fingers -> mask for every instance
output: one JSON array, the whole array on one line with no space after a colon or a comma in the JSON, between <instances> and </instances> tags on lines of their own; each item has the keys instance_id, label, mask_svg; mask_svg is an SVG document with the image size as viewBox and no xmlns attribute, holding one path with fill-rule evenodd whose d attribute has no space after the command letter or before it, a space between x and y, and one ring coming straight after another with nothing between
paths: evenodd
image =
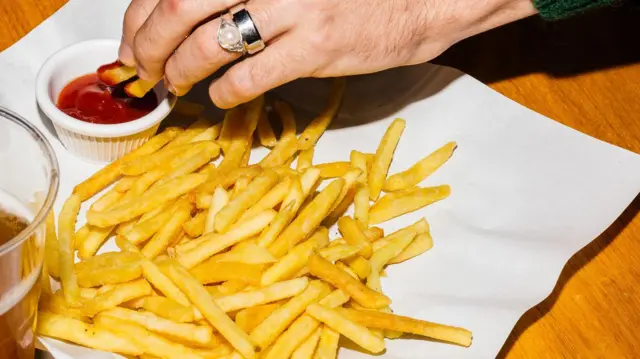
<instances>
[{"instance_id":1,"label":"fingers","mask_svg":"<svg viewBox=\"0 0 640 359\"><path fill-rule=\"evenodd\" d=\"M183 95L190 89L192 85L204 79L225 65L238 58L240 54L227 51L221 48L217 41L217 33L221 20L218 18L199 27L182 43L166 63L165 70L165 78L173 92L177 95ZM251 15L253 21L259 31L263 41L267 42L291 28L295 20L295 16L288 16L286 11L282 7L283 1L277 0L273 1L255 1L247 4L247 10ZM275 14L279 14L276 19Z\"/></svg>"},{"instance_id":2,"label":"fingers","mask_svg":"<svg viewBox=\"0 0 640 359\"><path fill-rule=\"evenodd\" d=\"M157 81L161 79L166 61L175 50L197 25L212 15L226 10L240 2L240 0L160 0L156 7L135 36L133 49L138 66L138 75L146 81Z\"/></svg>"},{"instance_id":3,"label":"fingers","mask_svg":"<svg viewBox=\"0 0 640 359\"><path fill-rule=\"evenodd\" d=\"M155 8L159 1L160 0L132 0L125 13L123 24L123 36L119 51L119 60L130 67L135 65L135 58L132 49L135 35Z\"/></svg>"},{"instance_id":4,"label":"fingers","mask_svg":"<svg viewBox=\"0 0 640 359\"><path fill-rule=\"evenodd\" d=\"M261 52L252 57L247 58L230 68L223 76L212 83L209 89L210 98L220 108L227 109L249 101L274 88L301 77L307 76L314 72L313 61L306 56L306 51L295 42L292 36L284 36L268 46Z\"/></svg>"}]
</instances>

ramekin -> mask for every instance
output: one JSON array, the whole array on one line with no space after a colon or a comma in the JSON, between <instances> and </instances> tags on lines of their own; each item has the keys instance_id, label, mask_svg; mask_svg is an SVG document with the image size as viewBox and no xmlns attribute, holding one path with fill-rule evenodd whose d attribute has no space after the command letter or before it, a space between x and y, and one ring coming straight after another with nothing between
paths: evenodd
<instances>
[{"instance_id":1,"label":"ramekin","mask_svg":"<svg viewBox=\"0 0 640 359\"><path fill-rule=\"evenodd\" d=\"M156 134L161 121L167 117L175 104L176 98L171 94L160 84L154 88L159 104L152 112L138 119L120 124L97 124L85 122L71 117L56 107L58 97L63 88L70 82L79 77L96 71L99 66L116 61L118 53L119 41L110 39L95 39L74 44L55 53L45 61L36 78L36 100L41 110L52 122L58 136L65 147L71 152L81 158L91 162L103 164L110 162L139 147Z\"/></svg>"}]
</instances>

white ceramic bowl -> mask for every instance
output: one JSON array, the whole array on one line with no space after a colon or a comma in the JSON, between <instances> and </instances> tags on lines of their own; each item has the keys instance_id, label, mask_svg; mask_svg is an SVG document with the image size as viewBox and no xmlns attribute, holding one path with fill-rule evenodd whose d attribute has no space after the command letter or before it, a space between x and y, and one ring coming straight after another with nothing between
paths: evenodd
<instances>
[{"instance_id":1,"label":"white ceramic bowl","mask_svg":"<svg viewBox=\"0 0 640 359\"><path fill-rule=\"evenodd\" d=\"M73 80L79 77L96 71L99 66L116 61L118 52L119 41L108 39L97 39L77 43L61 50L52 55L42 66L37 76L36 83L36 99L40 108L52 122L60 139L66 148L76 155L91 162L102 163L110 162L140 146L155 134L162 120L168 116L175 103L176 99L160 84L154 88L159 104L152 112L138 119L126 123L105 125L85 122L71 117L56 107L58 97L63 88Z\"/></svg>"}]
</instances>

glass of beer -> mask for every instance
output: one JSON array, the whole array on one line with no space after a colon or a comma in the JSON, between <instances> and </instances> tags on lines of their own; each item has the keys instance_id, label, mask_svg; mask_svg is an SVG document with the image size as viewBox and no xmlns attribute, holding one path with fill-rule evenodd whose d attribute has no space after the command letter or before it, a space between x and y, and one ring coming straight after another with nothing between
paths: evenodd
<instances>
[{"instance_id":1,"label":"glass of beer","mask_svg":"<svg viewBox=\"0 0 640 359\"><path fill-rule=\"evenodd\" d=\"M41 274L44 261L45 227L46 219L52 208L58 189L59 172L57 160L50 144L39 130L17 114L0 107L0 359L33 359L35 351L37 308L41 287Z\"/></svg>"}]
</instances>

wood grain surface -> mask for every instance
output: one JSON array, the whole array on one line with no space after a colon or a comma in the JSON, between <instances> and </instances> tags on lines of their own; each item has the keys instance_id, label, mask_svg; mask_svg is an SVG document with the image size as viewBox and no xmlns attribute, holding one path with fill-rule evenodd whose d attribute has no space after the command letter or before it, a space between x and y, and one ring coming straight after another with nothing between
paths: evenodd
<instances>
[{"instance_id":1,"label":"wood grain surface","mask_svg":"<svg viewBox=\"0 0 640 359\"><path fill-rule=\"evenodd\" d=\"M459 68L481 80L508 97L534 110L582 132L640 154L640 42L637 38L640 10L622 6L592 13L562 22L546 23L537 18L530 18L489 32L459 43L434 62ZM530 310L520 319L501 352L499 358L640 358L640 196L607 231L573 257L565 267L553 292L546 300ZM0 0L0 50L7 48L64 4L66 0Z\"/></svg>"}]
</instances>

